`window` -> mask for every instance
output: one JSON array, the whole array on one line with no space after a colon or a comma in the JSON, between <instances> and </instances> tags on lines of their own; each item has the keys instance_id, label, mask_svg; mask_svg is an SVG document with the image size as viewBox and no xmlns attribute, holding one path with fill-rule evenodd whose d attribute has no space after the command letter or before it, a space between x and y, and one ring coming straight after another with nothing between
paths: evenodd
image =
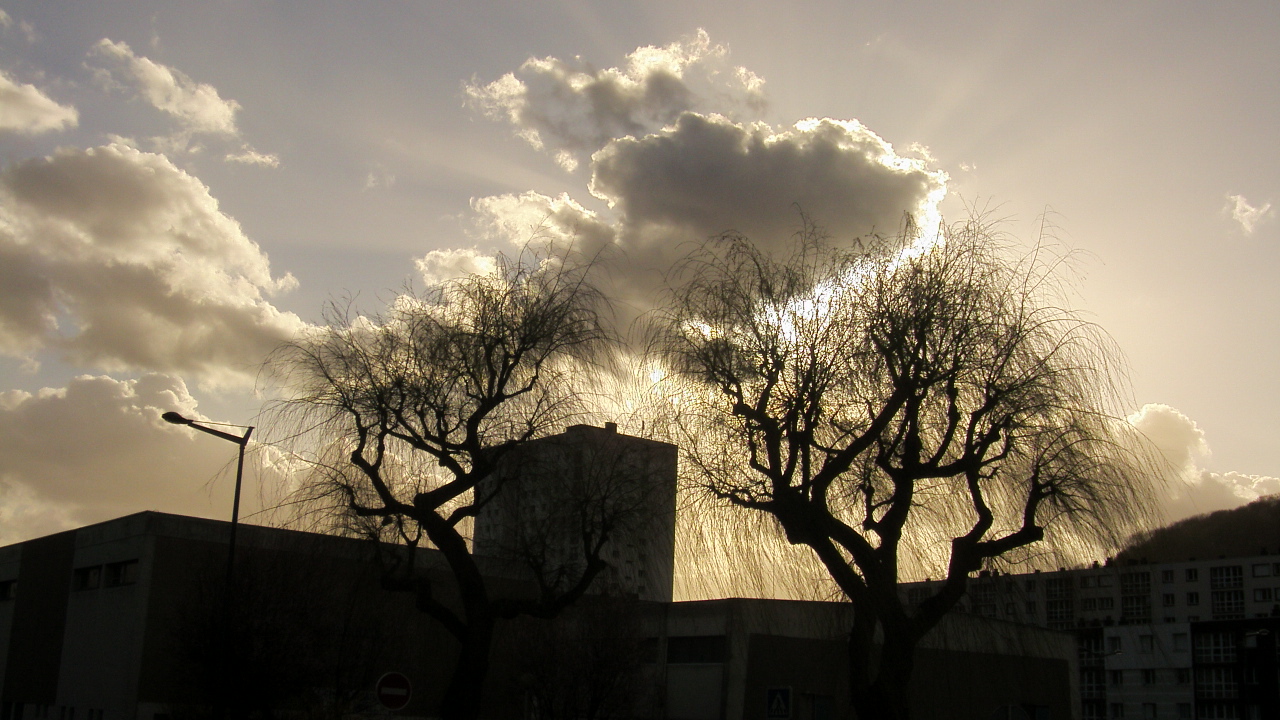
<instances>
[{"instance_id":1,"label":"window","mask_svg":"<svg viewBox=\"0 0 1280 720\"><path fill-rule=\"evenodd\" d=\"M1252 566L1252 576L1256 578L1263 577L1272 577L1272 565L1269 563L1259 563Z\"/></svg>"},{"instance_id":2,"label":"window","mask_svg":"<svg viewBox=\"0 0 1280 720\"><path fill-rule=\"evenodd\" d=\"M1093 576L1085 576L1081 578L1081 582L1080 584L1081 588L1091 588L1096 587L1096 578Z\"/></svg>"},{"instance_id":3,"label":"window","mask_svg":"<svg viewBox=\"0 0 1280 720\"><path fill-rule=\"evenodd\" d=\"M1185 570L1185 581L1189 582L1193 582L1198 581L1198 568L1189 568Z\"/></svg>"},{"instance_id":4,"label":"window","mask_svg":"<svg viewBox=\"0 0 1280 720\"><path fill-rule=\"evenodd\" d=\"M1142 684L1148 686L1157 684L1157 671L1154 669L1142 669Z\"/></svg>"},{"instance_id":5,"label":"window","mask_svg":"<svg viewBox=\"0 0 1280 720\"><path fill-rule=\"evenodd\" d=\"M1046 592L1047 598L1052 600L1057 599L1069 600L1072 596L1073 585L1071 576L1069 576L1058 578L1051 578L1046 581Z\"/></svg>"},{"instance_id":6,"label":"window","mask_svg":"<svg viewBox=\"0 0 1280 720\"><path fill-rule=\"evenodd\" d=\"M1236 679L1233 667L1208 667L1197 669L1195 689L1197 695L1205 698L1222 699L1235 699L1239 693L1239 685Z\"/></svg>"},{"instance_id":7,"label":"window","mask_svg":"<svg viewBox=\"0 0 1280 720\"><path fill-rule=\"evenodd\" d=\"M1199 604L1199 592L1188 592L1186 595L1186 604L1189 606L1195 606Z\"/></svg>"},{"instance_id":8,"label":"window","mask_svg":"<svg viewBox=\"0 0 1280 720\"><path fill-rule=\"evenodd\" d=\"M1005 610L1006 615L1011 616L1016 615L1016 603L1006 603Z\"/></svg>"},{"instance_id":9,"label":"window","mask_svg":"<svg viewBox=\"0 0 1280 720\"><path fill-rule=\"evenodd\" d=\"M1191 668L1178 668L1176 671L1176 683L1179 685L1189 685L1191 682Z\"/></svg>"},{"instance_id":10,"label":"window","mask_svg":"<svg viewBox=\"0 0 1280 720\"><path fill-rule=\"evenodd\" d=\"M1149 595L1151 587L1150 573L1145 571L1139 572L1129 572L1121 574L1121 591L1122 595Z\"/></svg>"},{"instance_id":11,"label":"window","mask_svg":"<svg viewBox=\"0 0 1280 720\"><path fill-rule=\"evenodd\" d=\"M105 585L111 587L134 584L138 581L138 560L134 560L112 563L105 566Z\"/></svg>"},{"instance_id":12,"label":"window","mask_svg":"<svg viewBox=\"0 0 1280 720\"><path fill-rule=\"evenodd\" d=\"M1025 580L1024 586L1025 590L1030 592L1036 590L1036 581L1033 577Z\"/></svg>"},{"instance_id":13,"label":"window","mask_svg":"<svg viewBox=\"0 0 1280 720\"><path fill-rule=\"evenodd\" d=\"M1151 599L1149 595L1134 595L1121 597L1121 622L1127 624L1142 624L1149 623L1151 619Z\"/></svg>"},{"instance_id":14,"label":"window","mask_svg":"<svg viewBox=\"0 0 1280 720\"><path fill-rule=\"evenodd\" d=\"M1173 633L1172 638L1175 651L1184 651L1188 650L1188 633Z\"/></svg>"},{"instance_id":15,"label":"window","mask_svg":"<svg viewBox=\"0 0 1280 720\"><path fill-rule=\"evenodd\" d=\"M1157 718L1156 709L1156 703L1143 703L1142 708L1142 717L1146 720L1152 720Z\"/></svg>"},{"instance_id":16,"label":"window","mask_svg":"<svg viewBox=\"0 0 1280 720\"><path fill-rule=\"evenodd\" d=\"M1097 577L1097 586L1100 588L1113 587L1113 577L1110 575L1102 575Z\"/></svg>"},{"instance_id":17,"label":"window","mask_svg":"<svg viewBox=\"0 0 1280 720\"><path fill-rule=\"evenodd\" d=\"M12 580L0 581L0 602L16 599L17 579Z\"/></svg>"},{"instance_id":18,"label":"window","mask_svg":"<svg viewBox=\"0 0 1280 720\"><path fill-rule=\"evenodd\" d=\"M1110 714L1111 718L1124 718L1124 707L1123 703L1118 703L1114 702L1110 704Z\"/></svg>"},{"instance_id":19,"label":"window","mask_svg":"<svg viewBox=\"0 0 1280 720\"><path fill-rule=\"evenodd\" d=\"M1193 718L1192 711L1192 707L1191 703L1177 703L1177 715L1180 720L1190 720Z\"/></svg>"},{"instance_id":20,"label":"window","mask_svg":"<svg viewBox=\"0 0 1280 720\"><path fill-rule=\"evenodd\" d=\"M1105 674L1103 670L1097 669L1089 669L1085 668L1080 670L1081 684L1081 696L1087 698L1101 698L1105 697Z\"/></svg>"},{"instance_id":21,"label":"window","mask_svg":"<svg viewBox=\"0 0 1280 720\"><path fill-rule=\"evenodd\" d=\"M1154 639L1152 635L1139 635L1139 652L1148 654L1153 652L1154 646Z\"/></svg>"},{"instance_id":22,"label":"window","mask_svg":"<svg viewBox=\"0 0 1280 720\"><path fill-rule=\"evenodd\" d=\"M1272 588L1256 588L1253 592L1253 600L1256 602L1272 601L1273 593Z\"/></svg>"},{"instance_id":23,"label":"window","mask_svg":"<svg viewBox=\"0 0 1280 720\"><path fill-rule=\"evenodd\" d=\"M1176 595L1173 593L1164 593L1162 596L1162 603L1164 607L1171 607L1175 606L1176 602Z\"/></svg>"},{"instance_id":24,"label":"window","mask_svg":"<svg viewBox=\"0 0 1280 720\"><path fill-rule=\"evenodd\" d=\"M1195 637L1195 660L1200 663L1234 663L1236 659L1236 644L1234 635L1228 632L1210 632L1199 634Z\"/></svg>"},{"instance_id":25,"label":"window","mask_svg":"<svg viewBox=\"0 0 1280 720\"><path fill-rule=\"evenodd\" d=\"M1224 590L1240 588L1243 586L1243 570L1242 566L1234 565L1236 566L1222 566L1210 568L1210 590Z\"/></svg>"},{"instance_id":26,"label":"window","mask_svg":"<svg viewBox=\"0 0 1280 720\"><path fill-rule=\"evenodd\" d=\"M1161 582L1164 584L1169 584L1175 582L1175 573L1173 569L1168 569L1161 572Z\"/></svg>"},{"instance_id":27,"label":"window","mask_svg":"<svg viewBox=\"0 0 1280 720\"><path fill-rule=\"evenodd\" d=\"M1037 605L1035 601L1027 601L1025 604L1025 611L1028 616L1032 616L1036 615L1037 611Z\"/></svg>"},{"instance_id":28,"label":"window","mask_svg":"<svg viewBox=\"0 0 1280 720\"><path fill-rule=\"evenodd\" d=\"M1082 601L1082 610L1088 612L1097 610L1097 598L1084 598Z\"/></svg>"},{"instance_id":29,"label":"window","mask_svg":"<svg viewBox=\"0 0 1280 720\"><path fill-rule=\"evenodd\" d=\"M1215 590L1211 592L1211 608L1213 619L1236 619L1244 617L1244 591L1239 589L1232 590Z\"/></svg>"},{"instance_id":30,"label":"window","mask_svg":"<svg viewBox=\"0 0 1280 720\"><path fill-rule=\"evenodd\" d=\"M1098 610L1110 610L1114 608L1114 598L1109 597L1098 598Z\"/></svg>"},{"instance_id":31,"label":"window","mask_svg":"<svg viewBox=\"0 0 1280 720\"><path fill-rule=\"evenodd\" d=\"M92 566L74 570L72 582L72 591L82 591L95 589L99 587L101 583L102 571L102 566Z\"/></svg>"},{"instance_id":32,"label":"window","mask_svg":"<svg viewBox=\"0 0 1280 720\"><path fill-rule=\"evenodd\" d=\"M1108 653L1114 654L1122 652L1122 641L1120 637L1107 637L1108 647Z\"/></svg>"},{"instance_id":33,"label":"window","mask_svg":"<svg viewBox=\"0 0 1280 720\"><path fill-rule=\"evenodd\" d=\"M1113 686L1123 686L1123 670L1112 670L1109 672L1110 680L1110 684Z\"/></svg>"},{"instance_id":34,"label":"window","mask_svg":"<svg viewBox=\"0 0 1280 720\"><path fill-rule=\"evenodd\" d=\"M1046 603L1046 619L1051 627L1068 626L1074 621L1073 602L1069 599L1063 600L1048 600Z\"/></svg>"}]
</instances>

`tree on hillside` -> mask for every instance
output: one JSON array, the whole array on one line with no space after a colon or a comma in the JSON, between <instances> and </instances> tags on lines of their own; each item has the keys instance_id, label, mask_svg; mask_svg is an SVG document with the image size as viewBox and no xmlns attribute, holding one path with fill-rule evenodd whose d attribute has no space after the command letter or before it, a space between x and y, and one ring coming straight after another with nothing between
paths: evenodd
<instances>
[{"instance_id":1,"label":"tree on hillside","mask_svg":"<svg viewBox=\"0 0 1280 720\"><path fill-rule=\"evenodd\" d=\"M1280 552L1280 495L1263 497L1236 508L1220 510L1183 519L1169 525L1135 535L1129 539L1123 550L1116 555L1117 561L1138 560L1156 562L1186 561L1191 558L1236 557Z\"/></svg>"},{"instance_id":2,"label":"tree on hillside","mask_svg":"<svg viewBox=\"0 0 1280 720\"><path fill-rule=\"evenodd\" d=\"M529 253L516 260L500 259L495 273L469 275L433 288L424 296L402 295L382 317L366 318L331 310L328 325L278 351L272 362L289 397L279 411L318 447L310 491L337 506L371 536L399 541L406 550L388 571L387 580L415 593L417 607L441 623L459 642L458 661L440 709L445 719L477 717L496 622L522 614L549 618L582 595L607 564L600 551L634 511L634 498L605 482L577 488L592 495L556 498L558 523L576 522L577 556L550 567L558 559L523 548L536 591L518 596L496 592L467 545L471 520L502 490L503 460L536 439L561 428L578 409L569 379L610 342L601 320L603 298L587 280L588 266L565 254L544 257ZM412 562L419 544L439 550L455 581L443 588Z\"/></svg>"},{"instance_id":3,"label":"tree on hillside","mask_svg":"<svg viewBox=\"0 0 1280 720\"><path fill-rule=\"evenodd\" d=\"M1143 461L1115 412L1117 374L1107 336L1058 304L1053 263L1044 249L1019 259L985 226L975 221L945 229L936 243L926 247L915 232L849 249L836 248L810 223L797 236L792 254L779 260L760 251L746 238L728 233L692 253L680 267L653 339L673 381L671 416L691 480L722 501L771 515L790 543L809 547L856 610L849 641L852 702L862 720L908 717L907 690L917 643L960 600L972 572L1047 540L1061 544L1084 538L1114 546L1144 519ZM932 560L946 576L940 590L913 610L897 592L904 563Z\"/></svg>"}]
</instances>

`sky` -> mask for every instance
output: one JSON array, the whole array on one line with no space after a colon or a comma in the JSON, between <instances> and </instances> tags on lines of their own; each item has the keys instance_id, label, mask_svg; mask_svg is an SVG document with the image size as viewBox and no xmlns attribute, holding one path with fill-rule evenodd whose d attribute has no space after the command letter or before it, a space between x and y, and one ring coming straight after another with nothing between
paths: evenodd
<instances>
[{"instance_id":1,"label":"sky","mask_svg":"<svg viewBox=\"0 0 1280 720\"><path fill-rule=\"evenodd\" d=\"M589 3L101 2L0 2L0 544L148 509L216 517L228 516L236 446L159 420L167 409L222 423L257 424L266 397L258 370L270 350L321 318L326 302L349 300L374 313L405 287L476 268L535 233L622 251L609 288L627 311L643 312L681 244L734 228L766 244L786 240L803 210L838 239L896 230L905 211L929 225L983 211L1011 236L1031 243L1044 234L1075 250L1076 308L1111 334L1128 361L1131 419L1160 448L1180 477L1164 501L1169 519L1234 506L1280 490L1279 324L1280 204L1280 101L1275 93L1280 9L1275 3L1008 3L704 2ZM251 520L286 496L297 468L271 445L251 443L245 510Z\"/></svg>"}]
</instances>

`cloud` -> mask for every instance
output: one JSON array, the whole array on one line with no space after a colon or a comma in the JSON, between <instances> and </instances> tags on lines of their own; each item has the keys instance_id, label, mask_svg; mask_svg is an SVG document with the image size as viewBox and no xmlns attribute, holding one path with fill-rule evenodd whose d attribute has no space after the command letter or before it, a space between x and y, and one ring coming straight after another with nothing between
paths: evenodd
<instances>
[{"instance_id":1,"label":"cloud","mask_svg":"<svg viewBox=\"0 0 1280 720\"><path fill-rule=\"evenodd\" d=\"M1234 221L1238 223L1245 234L1252 234L1257 225L1273 216L1271 203L1265 203L1259 207L1252 206L1244 196L1239 194L1226 196L1228 202L1223 212L1229 214Z\"/></svg>"},{"instance_id":2,"label":"cloud","mask_svg":"<svg viewBox=\"0 0 1280 720\"><path fill-rule=\"evenodd\" d=\"M945 191L945 174L927 169L923 162L899 157L888 144L855 121L808 120L782 131L761 123L741 125L722 117L685 113L674 126L638 139L614 140L593 156L590 192L610 206L609 212L599 215L564 195L555 198L534 193L512 194L483 199L472 203L489 238L504 236L516 244L541 236L572 244L592 257L601 251L609 271L610 290L620 301L624 323L652 307L667 279L666 270L693 244L732 229L745 235L767 250L782 249L801 225L801 211L837 240L849 242L875 231L890 235L899 230L907 212L917 216L925 228L937 224L937 204Z\"/></svg>"},{"instance_id":3,"label":"cloud","mask_svg":"<svg viewBox=\"0 0 1280 720\"><path fill-rule=\"evenodd\" d=\"M225 518L230 514L237 447L183 427L166 424L159 416L170 409L198 419L197 403L179 377L150 373L132 381L82 375L70 381L66 387L44 389L34 394L18 391L0 392L0 545L148 509ZM250 511L261 503L261 487L269 499L283 488L284 477L269 449L252 443L247 454L244 505Z\"/></svg>"},{"instance_id":4,"label":"cloud","mask_svg":"<svg viewBox=\"0 0 1280 720\"><path fill-rule=\"evenodd\" d=\"M1168 521L1173 521L1199 514L1240 506L1264 496L1280 492L1280 478L1243 474L1235 472L1217 473L1202 469L1199 464L1211 453L1203 432L1194 421L1176 409L1164 404L1148 404L1129 417L1129 421L1144 433L1169 464L1172 471L1165 506Z\"/></svg>"},{"instance_id":5,"label":"cloud","mask_svg":"<svg viewBox=\"0 0 1280 720\"><path fill-rule=\"evenodd\" d=\"M114 64L114 68L97 68L96 73L102 85L134 92L154 107L178 121L181 130L171 135L151 138L152 148L163 153L198 153L206 149L202 143L192 141L194 136L203 135L237 141L240 137L236 117L241 107L235 100L222 98L217 89L208 83L197 82L181 71L135 54L128 44L104 38L94 45L89 54ZM224 161L275 168L279 166L279 158L273 154L260 152L242 142L239 149L223 154Z\"/></svg>"},{"instance_id":6,"label":"cloud","mask_svg":"<svg viewBox=\"0 0 1280 720\"><path fill-rule=\"evenodd\" d=\"M527 60L519 70L486 85L470 83L463 88L471 104L489 117L508 120L521 136L535 147L553 152L561 166L572 171L582 153L590 153L615 138L648 134L670 124L686 111L715 112L736 118L757 118L764 109L763 80L744 68L729 65L727 47L713 44L705 31L699 30L693 37L664 47L643 47L628 55L624 67L599 70L579 58L564 60L551 57Z\"/></svg>"},{"instance_id":7,"label":"cloud","mask_svg":"<svg viewBox=\"0 0 1280 720\"><path fill-rule=\"evenodd\" d=\"M661 48L644 47L629 55L624 69L592 70L583 60L536 59L492 84L467 86L473 103L488 115L510 121L521 135L540 148L590 157L589 193L609 207L596 213L564 194L515 193L473 201L483 239L503 238L519 245L537 237L572 243L589 256L602 256L624 323L651 308L666 280L665 273L691 245L730 230L741 232L766 249L782 249L801 225L801 211L839 242L850 242L874 232L894 235L910 212L927 231L938 226L938 204L946 193L946 174L930 168L924 147L911 150L921 158L906 157L858 121L810 118L782 128L745 119L761 109L763 80L747 70L729 65L726 50L700 31L696 38Z\"/></svg>"},{"instance_id":8,"label":"cloud","mask_svg":"<svg viewBox=\"0 0 1280 720\"><path fill-rule=\"evenodd\" d=\"M78 112L74 107L58 104L33 85L17 83L0 71L0 132L8 131L26 134L34 134L74 127L78 122Z\"/></svg>"},{"instance_id":9,"label":"cloud","mask_svg":"<svg viewBox=\"0 0 1280 720\"><path fill-rule=\"evenodd\" d=\"M391 188L395 186L397 179L395 175L379 164L367 173L363 187L364 191L374 190L380 188Z\"/></svg>"},{"instance_id":10,"label":"cloud","mask_svg":"<svg viewBox=\"0 0 1280 720\"><path fill-rule=\"evenodd\" d=\"M106 59L118 61L121 66L119 73L109 75L113 80L120 76L154 107L173 116L194 132L232 135L238 135L235 118L240 106L235 100L223 99L212 85L196 82L183 72L134 54L128 44L104 38L96 44L91 52Z\"/></svg>"},{"instance_id":11,"label":"cloud","mask_svg":"<svg viewBox=\"0 0 1280 720\"><path fill-rule=\"evenodd\" d=\"M451 279L473 274L493 274L496 270L496 262L494 257L472 249L455 249L451 250L434 250L414 262L425 283L429 285L436 285Z\"/></svg>"},{"instance_id":12,"label":"cloud","mask_svg":"<svg viewBox=\"0 0 1280 720\"><path fill-rule=\"evenodd\" d=\"M1198 461L1209 455L1209 447L1203 432L1193 420L1171 406L1153 403L1144 405L1139 411L1129 416L1129 421L1150 440L1178 474L1195 474Z\"/></svg>"},{"instance_id":13,"label":"cloud","mask_svg":"<svg viewBox=\"0 0 1280 720\"><path fill-rule=\"evenodd\" d=\"M250 382L264 355L305 326L297 316L277 310L266 297L293 288L297 282L289 275L273 278L267 256L244 233L236 221L222 213L207 187L163 157L118 144L86 150L64 149L49 157L21 161L0 171L0 287L0 352L19 357L47 348L56 350L73 363L111 370L127 369L185 373L211 384Z\"/></svg>"},{"instance_id":14,"label":"cloud","mask_svg":"<svg viewBox=\"0 0 1280 720\"><path fill-rule=\"evenodd\" d=\"M234 162L244 164L256 165L274 168L279 167L279 158L274 154L264 154L257 151L246 145L237 153L229 153L224 158L229 162Z\"/></svg>"}]
</instances>

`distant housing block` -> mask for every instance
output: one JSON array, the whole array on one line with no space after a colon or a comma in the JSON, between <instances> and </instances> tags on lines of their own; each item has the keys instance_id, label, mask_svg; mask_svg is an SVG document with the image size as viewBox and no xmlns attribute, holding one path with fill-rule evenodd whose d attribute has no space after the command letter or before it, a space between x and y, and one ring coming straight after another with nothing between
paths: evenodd
<instances>
[{"instance_id":1,"label":"distant housing block","mask_svg":"<svg viewBox=\"0 0 1280 720\"><path fill-rule=\"evenodd\" d=\"M960 610L984 617L1071 631L1078 637L1080 706L1084 720L1107 718L1280 718L1280 555L1154 563L1138 562L1110 563L1077 569L1017 574L987 573L971 580ZM940 581L903 584L906 600L918 604L937 590Z\"/></svg>"},{"instance_id":2,"label":"distant housing block","mask_svg":"<svg viewBox=\"0 0 1280 720\"><path fill-rule=\"evenodd\" d=\"M566 577L579 576L584 557L583 542L591 542L601 523L614 523L602 556L610 563L594 587L597 591L635 596L644 601L671 602L674 571L674 557L677 450L675 445L618 433L615 423L606 423L605 428L576 424L560 434L527 443L505 456L499 471L478 486L477 494L484 504L475 521L474 551L477 555L513 559L542 568L549 575L561 570Z\"/></svg>"}]
</instances>

